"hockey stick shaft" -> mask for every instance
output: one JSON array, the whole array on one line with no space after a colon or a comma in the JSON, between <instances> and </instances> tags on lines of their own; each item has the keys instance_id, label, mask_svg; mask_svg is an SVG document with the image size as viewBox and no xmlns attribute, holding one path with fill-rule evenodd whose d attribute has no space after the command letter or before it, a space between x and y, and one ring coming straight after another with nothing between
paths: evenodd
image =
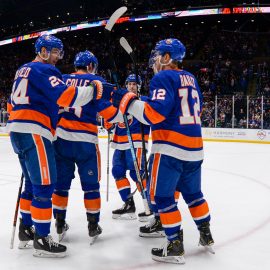
<instances>
[{"instance_id":1,"label":"hockey stick shaft","mask_svg":"<svg viewBox=\"0 0 270 270\"><path fill-rule=\"evenodd\" d=\"M135 55L133 50L127 40L123 37L121 37L120 40L120 44L129 55L133 63L134 67L134 71L136 79L137 84L138 82L138 76L137 63ZM145 139L144 126L141 122L140 124L140 128L142 139L142 145L144 161L144 165L145 175L146 181L148 181L149 173L148 175L147 158L146 146ZM138 91L138 95L140 98L141 93ZM138 85L137 88L138 89Z\"/></svg>"},{"instance_id":2,"label":"hockey stick shaft","mask_svg":"<svg viewBox=\"0 0 270 270\"><path fill-rule=\"evenodd\" d=\"M122 7L115 11L112 15L107 24L105 28L106 31L108 36L110 55L112 67L113 70L112 75L114 82L116 85L117 89L121 89L120 88L117 77L117 69L113 54L111 43L111 31L113 27L117 20L118 19L124 14L127 9L126 7ZM141 188L141 193L145 210L145 211L148 215L150 212L145 191L143 187L142 178L141 180L140 171L138 165L134 147L130 130L127 117L126 115L123 115L124 121L126 127L127 135L130 147L133 163L138 181Z\"/></svg>"},{"instance_id":3,"label":"hockey stick shaft","mask_svg":"<svg viewBox=\"0 0 270 270\"><path fill-rule=\"evenodd\" d=\"M21 176L20 184L18 192L16 204L14 216L13 223L12 235L11 236L10 249L13 249L14 245L14 240L16 228L17 222L18 212L20 201L20 200L22 189L24 178L23 172Z\"/></svg>"},{"instance_id":4,"label":"hockey stick shaft","mask_svg":"<svg viewBox=\"0 0 270 270\"><path fill-rule=\"evenodd\" d=\"M110 132L108 131L107 149L107 184L106 199L107 203L109 200L109 172L110 174L109 170L110 156Z\"/></svg>"}]
</instances>

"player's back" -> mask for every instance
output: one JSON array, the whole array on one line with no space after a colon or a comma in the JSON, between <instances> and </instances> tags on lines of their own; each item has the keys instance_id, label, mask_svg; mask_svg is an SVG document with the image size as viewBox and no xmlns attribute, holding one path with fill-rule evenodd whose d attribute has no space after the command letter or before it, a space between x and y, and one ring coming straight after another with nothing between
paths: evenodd
<instances>
[{"instance_id":1,"label":"player's back","mask_svg":"<svg viewBox=\"0 0 270 270\"><path fill-rule=\"evenodd\" d=\"M56 103L59 93L53 91L53 84L58 82L58 80L62 80L62 76L59 70L52 65L34 61L23 65L17 71L14 80L11 97L10 99L12 107L8 124L8 130L18 132L39 134L51 140L55 132L57 122L58 106Z\"/></svg>"},{"instance_id":2,"label":"player's back","mask_svg":"<svg viewBox=\"0 0 270 270\"><path fill-rule=\"evenodd\" d=\"M97 103L92 101L85 105L81 107L69 108L64 108L65 112L61 113L59 121L57 127L57 136L67 140L76 141L83 141L95 143L98 143L97 134L98 134L97 119L97 113L99 109ZM101 76L85 73L75 72L77 73L67 74L63 75L63 80L67 85L80 86L87 86L94 80L99 80L104 82L104 80Z\"/></svg>"},{"instance_id":3,"label":"player's back","mask_svg":"<svg viewBox=\"0 0 270 270\"><path fill-rule=\"evenodd\" d=\"M183 70L166 70L160 72L154 76L150 83L150 92L151 100L149 103L159 114L165 116L163 120L151 125L153 143L152 152L157 152L169 155L184 160L194 161L203 159L203 146L201 130L201 123L200 118L202 98L198 84L194 76L188 72ZM151 116L155 118L155 114Z\"/></svg>"}]
</instances>

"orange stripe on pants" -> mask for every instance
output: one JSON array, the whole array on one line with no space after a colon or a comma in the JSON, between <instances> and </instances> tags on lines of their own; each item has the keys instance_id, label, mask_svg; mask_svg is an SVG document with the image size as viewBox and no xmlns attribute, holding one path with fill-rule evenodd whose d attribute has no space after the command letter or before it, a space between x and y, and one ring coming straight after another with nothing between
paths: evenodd
<instances>
[{"instance_id":1,"label":"orange stripe on pants","mask_svg":"<svg viewBox=\"0 0 270 270\"><path fill-rule=\"evenodd\" d=\"M52 199L52 204L56 206L64 208L67 207L68 201L68 197L66 197L60 196L54 193L53 192Z\"/></svg>"},{"instance_id":2,"label":"orange stripe on pants","mask_svg":"<svg viewBox=\"0 0 270 270\"><path fill-rule=\"evenodd\" d=\"M158 153L154 154L153 164L152 167L150 181L150 192L149 190L150 196L150 200L153 201L154 201L154 198L156 189L157 181L159 166L160 159L160 155L161 154Z\"/></svg>"},{"instance_id":3,"label":"orange stripe on pants","mask_svg":"<svg viewBox=\"0 0 270 270\"><path fill-rule=\"evenodd\" d=\"M172 212L166 213L160 213L160 217L162 225L171 225L179 223L182 220L181 215L179 210L177 210Z\"/></svg>"},{"instance_id":4,"label":"orange stripe on pants","mask_svg":"<svg viewBox=\"0 0 270 270\"><path fill-rule=\"evenodd\" d=\"M209 208L207 202L205 201L204 203L198 206L192 207L189 208L191 214L193 218L199 218L205 216L208 212L209 214Z\"/></svg>"},{"instance_id":5,"label":"orange stripe on pants","mask_svg":"<svg viewBox=\"0 0 270 270\"><path fill-rule=\"evenodd\" d=\"M116 185L118 190L125 188L130 188L130 183L128 179L126 178L122 179L116 181Z\"/></svg>"},{"instance_id":6,"label":"orange stripe on pants","mask_svg":"<svg viewBox=\"0 0 270 270\"><path fill-rule=\"evenodd\" d=\"M22 198L21 198L20 201L20 208L21 210L30 211L31 203L33 201L29 200L26 199Z\"/></svg>"},{"instance_id":7,"label":"orange stripe on pants","mask_svg":"<svg viewBox=\"0 0 270 270\"><path fill-rule=\"evenodd\" d=\"M33 206L31 206L31 215L33 219L43 221L51 220L52 214L52 208L48 208L42 209L44 208L37 208Z\"/></svg>"},{"instance_id":8,"label":"orange stripe on pants","mask_svg":"<svg viewBox=\"0 0 270 270\"><path fill-rule=\"evenodd\" d=\"M96 198L98 199L84 199L84 202L85 208L91 211L95 211L100 210L101 206L101 198Z\"/></svg>"},{"instance_id":9,"label":"orange stripe on pants","mask_svg":"<svg viewBox=\"0 0 270 270\"><path fill-rule=\"evenodd\" d=\"M141 165L142 161L142 148L137 148L137 149L136 153L138 166L139 170L141 170L142 166L141 168L142 164Z\"/></svg>"},{"instance_id":10,"label":"orange stripe on pants","mask_svg":"<svg viewBox=\"0 0 270 270\"><path fill-rule=\"evenodd\" d=\"M98 176L98 180L100 183L101 177L101 158L99 148L97 144L96 147L97 161Z\"/></svg>"},{"instance_id":11,"label":"orange stripe on pants","mask_svg":"<svg viewBox=\"0 0 270 270\"><path fill-rule=\"evenodd\" d=\"M43 185L47 185L51 184L50 177L50 175L48 163L47 156L45 148L42 137L39 135L33 134L33 138L36 146L39 163L40 168L41 180L41 184Z\"/></svg>"}]
</instances>

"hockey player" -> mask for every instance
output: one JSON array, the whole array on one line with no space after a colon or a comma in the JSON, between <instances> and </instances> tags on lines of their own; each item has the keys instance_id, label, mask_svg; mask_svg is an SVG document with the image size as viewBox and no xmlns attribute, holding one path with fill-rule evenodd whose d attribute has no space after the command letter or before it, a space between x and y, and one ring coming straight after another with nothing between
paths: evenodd
<instances>
[{"instance_id":1,"label":"hockey player","mask_svg":"<svg viewBox=\"0 0 270 270\"><path fill-rule=\"evenodd\" d=\"M132 158L125 125L123 122L115 123L115 128L111 143L111 147L115 150L113 155L112 168L112 174L115 179L117 188L124 204L124 206L111 212L114 219L125 219L129 220L136 219L135 211L136 210L133 198L131 192L131 186L126 174L129 169L131 178L137 185L138 190L140 190ZM142 139L140 127L140 122L134 117L130 115L128 119L130 130L134 144L139 170L140 168L140 174L143 179L143 185L146 189L146 180L144 174L144 159L142 149ZM138 76L138 81L136 81L136 74L130 74L125 81L125 85L130 92L136 95L142 83L140 76ZM145 140L147 148L147 145L150 129L148 125L144 127ZM142 221L146 221L147 216L143 213L139 213L139 219Z\"/></svg>"},{"instance_id":2,"label":"hockey player","mask_svg":"<svg viewBox=\"0 0 270 270\"><path fill-rule=\"evenodd\" d=\"M68 196L72 180L74 179L75 165L77 165L80 177L82 190L84 191L84 202L88 223L88 228L91 245L102 231L99 225L101 201L100 194L100 185L99 183L101 175L100 170L100 154L98 146L98 139L97 114L109 119L117 113L117 109L113 107L109 101L93 101L81 107L69 108L64 108L65 112L60 114L60 119L56 129L57 139L54 143L56 157L57 181L52 199L53 205L53 212L56 219L56 227L60 241L68 227L66 223L66 210L68 202ZM90 51L85 51L77 54L75 58L74 64L76 72L69 75L63 75L63 79L67 85L80 86L88 86L94 80L105 81L99 76L95 75L98 64L97 58Z\"/></svg>"},{"instance_id":3,"label":"hockey player","mask_svg":"<svg viewBox=\"0 0 270 270\"><path fill-rule=\"evenodd\" d=\"M210 215L208 205L201 190L201 166L203 159L203 147L200 116L202 99L198 84L194 76L186 71L180 69L180 64L185 55L185 47L178 39L170 38L157 43L151 54L149 64L153 69L155 74L150 83L150 98L144 101L136 100L137 96L126 90L121 90L114 93L112 102L124 113L128 113L134 116L142 123L151 125L153 145L151 150L149 191L151 200L155 202L159 213L161 222L167 237L167 243L161 248L152 248L152 259L160 261L174 263L184 263L183 231L181 229L181 216L174 199L174 193L176 189L180 190L200 233L199 243L207 248L214 244L210 230Z\"/></svg>"},{"instance_id":4,"label":"hockey player","mask_svg":"<svg viewBox=\"0 0 270 270\"><path fill-rule=\"evenodd\" d=\"M36 56L35 60L22 66L17 70L14 81L11 97L12 108L7 126L13 148L19 159L25 178L25 188L21 195L20 208L22 219L20 222L19 232L20 248L28 247L28 242L34 239L34 256L47 257L64 257L66 252L66 247L55 242L50 235L50 227L52 211L52 204L51 199L56 179L56 172L54 152L52 144L52 140L55 132L58 115L58 106L68 107L71 106L81 106L87 103L91 100L101 98L107 90L109 96L111 88L104 85L99 81L93 82L89 87L81 87L67 86L62 80L62 76L60 72L55 66L58 60L63 57L63 45L61 40L51 35L43 35L37 39L35 46Z\"/></svg>"}]
</instances>

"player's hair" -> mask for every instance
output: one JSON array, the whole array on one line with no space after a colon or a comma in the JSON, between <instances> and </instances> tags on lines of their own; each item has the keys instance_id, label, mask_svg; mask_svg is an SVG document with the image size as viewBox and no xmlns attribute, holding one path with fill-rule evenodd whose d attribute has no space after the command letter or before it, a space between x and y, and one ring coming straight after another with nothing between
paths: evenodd
<instances>
[{"instance_id":1,"label":"player's hair","mask_svg":"<svg viewBox=\"0 0 270 270\"><path fill-rule=\"evenodd\" d=\"M87 71L87 67L81 66L76 66L75 69L76 71L81 70L85 71L86 73Z\"/></svg>"}]
</instances>

